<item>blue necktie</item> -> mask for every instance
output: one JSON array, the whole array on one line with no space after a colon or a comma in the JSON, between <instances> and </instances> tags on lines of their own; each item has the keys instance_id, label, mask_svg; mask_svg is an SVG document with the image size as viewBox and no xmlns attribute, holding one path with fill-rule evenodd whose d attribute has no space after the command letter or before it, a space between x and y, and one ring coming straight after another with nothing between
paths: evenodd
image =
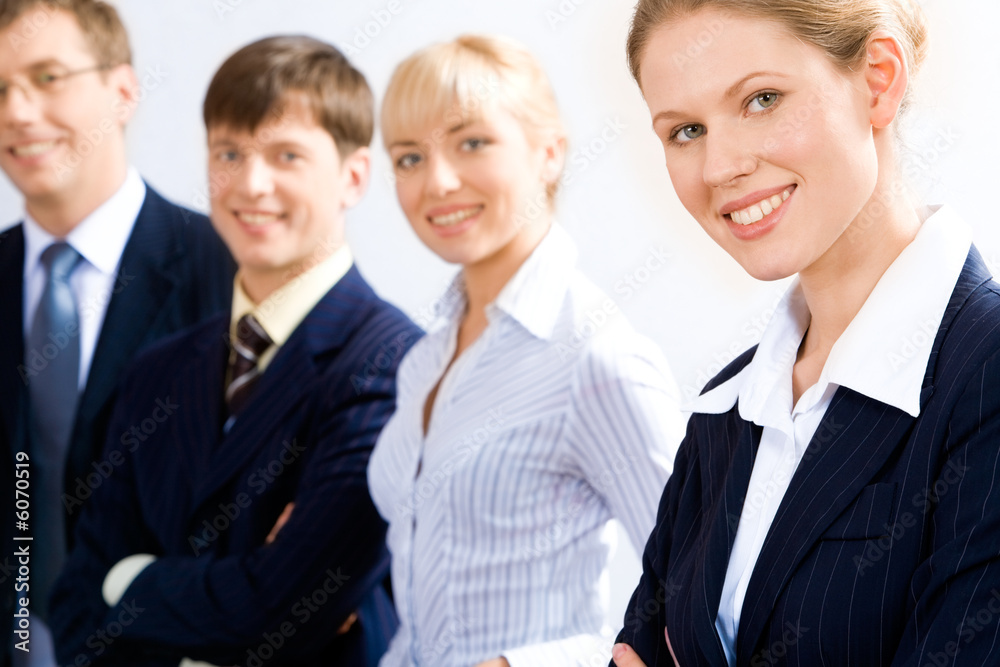
<instances>
[{"instance_id":1,"label":"blue necktie","mask_svg":"<svg viewBox=\"0 0 1000 667\"><path fill-rule=\"evenodd\" d=\"M34 351L48 362L28 382L31 413L32 512L31 525L34 536L32 565L31 606L44 620L48 617L48 599L66 555L65 517L61 504L64 469L77 409L80 360L79 322L77 305L69 283L70 275L81 259L80 254L65 242L57 242L48 247L40 257L47 272L47 281L33 321L26 358Z\"/></svg>"}]
</instances>

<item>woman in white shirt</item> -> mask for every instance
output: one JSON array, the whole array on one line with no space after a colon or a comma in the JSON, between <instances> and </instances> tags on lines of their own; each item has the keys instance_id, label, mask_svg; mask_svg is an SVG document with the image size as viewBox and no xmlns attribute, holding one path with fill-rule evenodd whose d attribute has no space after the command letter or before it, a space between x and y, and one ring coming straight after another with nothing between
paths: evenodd
<instances>
[{"instance_id":1,"label":"woman in white shirt","mask_svg":"<svg viewBox=\"0 0 1000 667\"><path fill-rule=\"evenodd\" d=\"M439 320L401 363L397 411L379 438L368 467L372 498L388 524L394 593L401 626L381 665L589 665L611 654L601 582L608 565L607 523L618 517L637 549L645 543L683 426L666 361L653 344L633 331L611 300L575 270L575 248L567 233L551 221L567 143L551 88L536 60L519 45L499 38L468 36L421 50L399 65L388 87L382 111L382 133L394 167L399 203L419 238L441 258L462 268L438 306Z\"/></svg>"},{"instance_id":2,"label":"woman in white shirt","mask_svg":"<svg viewBox=\"0 0 1000 667\"><path fill-rule=\"evenodd\" d=\"M771 280L798 275L754 349L749 350L711 381L697 400L643 560L644 570L613 654L618 667L646 665L995 665L1000 644L1000 447L1000 293L971 241L971 231L951 209L914 206L901 175L896 130L910 80L924 58L926 30L918 6L908 0L639 0L628 42L629 63L646 99L678 198L708 234L756 279Z\"/></svg>"}]
</instances>

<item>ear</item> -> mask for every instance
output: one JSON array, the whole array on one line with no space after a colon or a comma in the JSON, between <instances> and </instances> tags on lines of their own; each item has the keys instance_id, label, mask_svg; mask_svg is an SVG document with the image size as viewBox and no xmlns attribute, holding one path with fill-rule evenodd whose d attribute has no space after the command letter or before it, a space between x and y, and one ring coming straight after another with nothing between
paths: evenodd
<instances>
[{"instance_id":1,"label":"ear","mask_svg":"<svg viewBox=\"0 0 1000 667\"><path fill-rule=\"evenodd\" d=\"M873 127L881 129L890 125L897 116L908 85L908 68L904 51L896 38L884 30L878 30L873 33L869 40L866 51L865 75L870 94L870 119Z\"/></svg>"},{"instance_id":2,"label":"ear","mask_svg":"<svg viewBox=\"0 0 1000 667\"><path fill-rule=\"evenodd\" d=\"M540 146L542 153L542 162L541 177L543 182L547 184L555 183L561 176L564 166L567 141L564 135L553 132L543 136Z\"/></svg>"},{"instance_id":3,"label":"ear","mask_svg":"<svg viewBox=\"0 0 1000 667\"><path fill-rule=\"evenodd\" d=\"M113 108L114 114L120 125L124 128L132 118L140 97L138 80L131 65L121 64L112 68L108 74L108 82L115 93L117 98L114 103Z\"/></svg>"},{"instance_id":4,"label":"ear","mask_svg":"<svg viewBox=\"0 0 1000 667\"><path fill-rule=\"evenodd\" d=\"M342 159L341 171L343 190L342 205L345 210L354 206L360 202L366 192L370 177L371 154L368 146L361 146Z\"/></svg>"}]
</instances>

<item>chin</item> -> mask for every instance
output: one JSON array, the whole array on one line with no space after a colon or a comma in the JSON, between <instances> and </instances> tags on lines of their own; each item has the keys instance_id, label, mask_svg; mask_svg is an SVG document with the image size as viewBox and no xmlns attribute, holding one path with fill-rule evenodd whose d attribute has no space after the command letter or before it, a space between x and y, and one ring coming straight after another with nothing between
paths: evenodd
<instances>
[{"instance_id":1,"label":"chin","mask_svg":"<svg viewBox=\"0 0 1000 667\"><path fill-rule=\"evenodd\" d=\"M782 280L798 273L799 268L783 261L767 261L771 258L761 258L761 261L756 261L752 258L734 258L751 277L757 280L767 282Z\"/></svg>"}]
</instances>

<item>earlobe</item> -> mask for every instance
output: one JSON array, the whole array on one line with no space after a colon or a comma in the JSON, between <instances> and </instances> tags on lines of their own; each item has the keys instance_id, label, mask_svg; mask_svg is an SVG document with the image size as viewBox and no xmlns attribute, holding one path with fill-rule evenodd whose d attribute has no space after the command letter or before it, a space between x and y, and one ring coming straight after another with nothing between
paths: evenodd
<instances>
[{"instance_id":1,"label":"earlobe","mask_svg":"<svg viewBox=\"0 0 1000 667\"><path fill-rule=\"evenodd\" d=\"M544 162L542 172L542 180L547 183L553 183L558 180L562 172L565 160L566 144L566 138L562 136L556 136L544 145Z\"/></svg>"},{"instance_id":2,"label":"earlobe","mask_svg":"<svg viewBox=\"0 0 1000 667\"><path fill-rule=\"evenodd\" d=\"M126 63L115 67L109 75L112 79L112 83L118 96L115 106L115 114L123 127L130 121L139 100L139 84L133 68Z\"/></svg>"},{"instance_id":3,"label":"earlobe","mask_svg":"<svg viewBox=\"0 0 1000 667\"><path fill-rule=\"evenodd\" d=\"M870 96L870 116L873 127L881 129L890 125L897 116L908 85L908 68L904 52L898 40L888 32L880 30L872 34L866 50L866 67L865 74Z\"/></svg>"}]
</instances>

